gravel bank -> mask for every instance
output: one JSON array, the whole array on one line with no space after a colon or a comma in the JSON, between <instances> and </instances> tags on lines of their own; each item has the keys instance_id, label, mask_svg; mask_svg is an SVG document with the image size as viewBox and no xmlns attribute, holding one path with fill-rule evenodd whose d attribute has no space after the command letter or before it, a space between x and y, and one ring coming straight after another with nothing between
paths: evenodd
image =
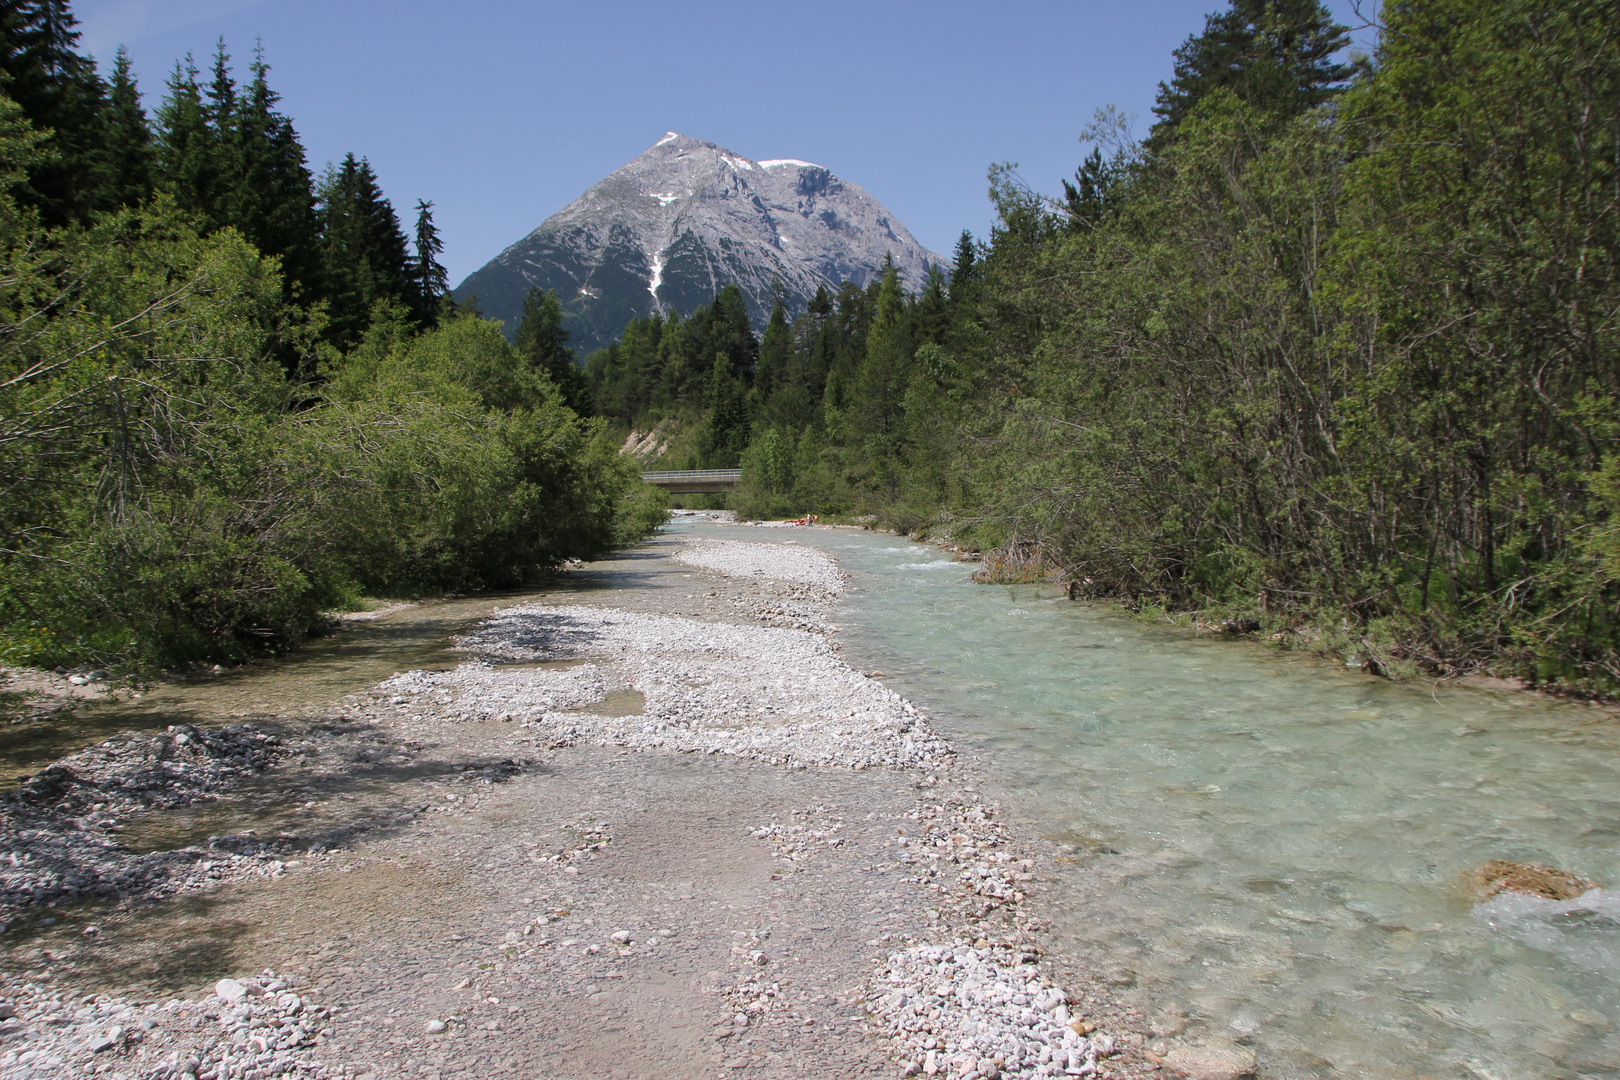
<instances>
[{"instance_id":1,"label":"gravel bank","mask_svg":"<svg viewBox=\"0 0 1620 1080\"><path fill-rule=\"evenodd\" d=\"M830 557L819 551L799 545L792 540L767 544L728 540L696 539L689 542L674 555L678 561L718 572L728 577L759 578L810 585L823 590L830 597L836 597L844 591L845 576Z\"/></svg>"},{"instance_id":2,"label":"gravel bank","mask_svg":"<svg viewBox=\"0 0 1620 1080\"><path fill-rule=\"evenodd\" d=\"M143 1080L221 1080L240 1077L338 1078L347 1072L308 1059L301 1051L331 1031L332 1010L309 1002L300 993L296 981L266 971L262 976L219 980L215 993L201 1000L135 1003L102 995L78 997L30 983L0 982L9 1003L0 1008L1 1067L7 1076L44 1078L77 1075L139 1076Z\"/></svg>"},{"instance_id":3,"label":"gravel bank","mask_svg":"<svg viewBox=\"0 0 1620 1080\"><path fill-rule=\"evenodd\" d=\"M273 845L242 857L250 867L201 907L124 905L67 936L46 930L12 957L34 969L0 986L17 1017L0 1026L0 1077L39 1077L86 1072L128 1078L550 1076L773 1077L1148 1075L1138 1021L1099 996L1067 993L1039 947L1041 925L1029 902L1046 855L1014 836L920 709L843 662L825 619L845 580L828 557L792 543L660 542L600 571L607 583L582 602L530 601L499 610L460 639L469 660L445 671L409 670L333 707L355 751L323 766L383 778L413 799L385 831L333 833L324 856L292 859ZM316 757L303 743L247 726L114 741L59 764L64 773L0 812L55 815L28 840L49 851L74 830L106 863L78 857L93 886L130 872L119 860L175 857L219 864L220 850L131 855L94 815L152 815L247 784L303 785ZM234 1005L204 991L156 1005L166 995L84 993L171 963L178 942L213 975L266 969ZM340 795L360 808L385 806L357 784ZM123 881L124 896L153 897L163 888Z\"/></svg>"},{"instance_id":4,"label":"gravel bank","mask_svg":"<svg viewBox=\"0 0 1620 1080\"><path fill-rule=\"evenodd\" d=\"M516 721L551 749L584 741L623 747L734 755L791 767L914 767L940 761L951 752L911 703L842 662L823 636L804 631L717 623L596 608L532 605L500 611L463 642L483 659L448 672L411 671L384 682L371 711L395 710L457 722L488 720ZM523 662L562 663L585 659L578 667L524 668Z\"/></svg>"},{"instance_id":5,"label":"gravel bank","mask_svg":"<svg viewBox=\"0 0 1620 1080\"><path fill-rule=\"evenodd\" d=\"M244 724L217 729L175 726L159 736L127 732L57 762L24 781L0 803L0 918L13 918L16 910L49 905L57 901L102 896L155 898L225 880L280 874L282 865L271 855L194 847L137 855L118 842L117 833L130 814L156 808L176 808L207 800L276 764L288 754L280 739Z\"/></svg>"},{"instance_id":6,"label":"gravel bank","mask_svg":"<svg viewBox=\"0 0 1620 1080\"><path fill-rule=\"evenodd\" d=\"M948 1073L960 1077L1095 1075L1122 1044L1080 1013L1080 1003L1040 970L1023 902L1034 863L1015 854L994 809L961 789L952 751L911 702L845 664L824 634L574 606L527 605L499 611L462 642L478 659L448 672L411 671L388 681L371 707L454 723L500 720L537 734L537 744L553 750L582 743L623 748L726 755L788 768L887 769L925 773L924 786L954 793L915 805L890 857L932 898L940 923L931 934L877 960L866 1001L874 1025L889 1037L900 1075ZM674 560L735 578L758 579L811 589L809 616L824 625L825 610L844 589L844 576L825 554L790 543L762 544L704 539L687 542ZM806 825L774 822L753 834L778 844L777 857L793 858L833 840ZM772 1010L773 985L750 980L738 994L739 1016L754 1019Z\"/></svg>"}]
</instances>

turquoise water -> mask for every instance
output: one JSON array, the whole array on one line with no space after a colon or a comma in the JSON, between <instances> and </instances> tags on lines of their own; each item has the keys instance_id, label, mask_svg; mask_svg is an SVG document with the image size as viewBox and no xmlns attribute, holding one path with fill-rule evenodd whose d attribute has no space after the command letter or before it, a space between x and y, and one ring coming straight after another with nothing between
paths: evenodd
<instances>
[{"instance_id":1,"label":"turquoise water","mask_svg":"<svg viewBox=\"0 0 1620 1080\"><path fill-rule=\"evenodd\" d=\"M1620 892L1563 904L1514 896L1475 906L1459 885L1467 869L1494 858L1547 863L1620 888L1620 726L1609 712L1532 697L1388 682L1251 644L1150 628L1042 587L973 586L965 566L928 547L871 533L676 526L673 530L759 541L794 540L829 551L853 577L836 616L848 656L933 713L935 726L974 754L1009 811L1075 851L1061 866L1058 931L1067 946L1122 983L1147 1011L1183 1015L1184 1037L1208 1034L1253 1045L1264 1077L1492 1078L1506 1080L1620 1076Z\"/></svg>"}]
</instances>

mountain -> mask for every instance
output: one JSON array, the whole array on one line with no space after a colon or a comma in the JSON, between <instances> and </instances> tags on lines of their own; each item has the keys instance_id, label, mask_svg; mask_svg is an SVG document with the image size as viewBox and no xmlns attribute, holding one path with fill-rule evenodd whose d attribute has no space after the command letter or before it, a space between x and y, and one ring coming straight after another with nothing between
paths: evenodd
<instances>
[{"instance_id":1,"label":"mountain","mask_svg":"<svg viewBox=\"0 0 1620 1080\"><path fill-rule=\"evenodd\" d=\"M919 289L932 265L948 271L949 263L917 243L903 225L863 189L819 165L792 159L753 161L717 145L671 132L465 279L453 292L461 300L474 293L485 316L505 320L509 334L515 332L523 301L531 285L558 291L573 346L583 354L617 339L628 319L659 311L684 313L712 300L719 287L732 282L741 289L757 326L763 326L779 289L790 315L804 308L820 285L832 290L847 280L865 286L891 255L908 289Z\"/></svg>"}]
</instances>

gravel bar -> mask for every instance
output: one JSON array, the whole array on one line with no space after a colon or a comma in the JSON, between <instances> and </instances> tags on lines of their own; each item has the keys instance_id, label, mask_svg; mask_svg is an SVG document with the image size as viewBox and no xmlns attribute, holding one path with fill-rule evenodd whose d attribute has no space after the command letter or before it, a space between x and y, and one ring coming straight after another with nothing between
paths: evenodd
<instances>
[{"instance_id":1,"label":"gravel bar","mask_svg":"<svg viewBox=\"0 0 1620 1080\"><path fill-rule=\"evenodd\" d=\"M275 734L250 725L120 736L44 769L0 805L0 891L19 910L116 892L124 906L75 945L30 946L37 970L0 973L0 1078L98 1075L131 1080L229 1080L476 1076L853 1077L1137 1077L1157 1074L1141 1018L1089 985L1071 994L1040 948L1043 923L1034 910L1044 850L1016 836L921 708L844 662L826 617L848 582L831 557L798 543L659 539L648 547L667 570L636 569L639 592L618 607L611 588L571 604L554 595L496 610L457 641L467 659L448 670L406 670L334 705L344 723L374 734L350 762L404 776L421 802L377 833L352 832L296 861L270 850L131 853L117 843L115 821L218 797L256 776L295 778L310 763ZM164 895L213 881L220 922L196 924L221 957L258 957L260 975L219 979L208 993L167 999L70 990L76 972L163 958ZM1221 1074L1189 1060L1180 1071L1212 1080Z\"/></svg>"}]
</instances>

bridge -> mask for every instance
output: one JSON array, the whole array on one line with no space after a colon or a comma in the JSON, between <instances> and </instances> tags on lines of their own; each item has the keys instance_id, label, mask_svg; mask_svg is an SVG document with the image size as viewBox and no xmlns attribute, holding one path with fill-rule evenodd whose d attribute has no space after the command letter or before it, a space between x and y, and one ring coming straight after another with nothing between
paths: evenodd
<instances>
[{"instance_id":1,"label":"bridge","mask_svg":"<svg viewBox=\"0 0 1620 1080\"><path fill-rule=\"evenodd\" d=\"M741 469L661 471L642 472L642 478L644 482L658 486L673 494L715 493L729 491L740 481Z\"/></svg>"}]
</instances>

